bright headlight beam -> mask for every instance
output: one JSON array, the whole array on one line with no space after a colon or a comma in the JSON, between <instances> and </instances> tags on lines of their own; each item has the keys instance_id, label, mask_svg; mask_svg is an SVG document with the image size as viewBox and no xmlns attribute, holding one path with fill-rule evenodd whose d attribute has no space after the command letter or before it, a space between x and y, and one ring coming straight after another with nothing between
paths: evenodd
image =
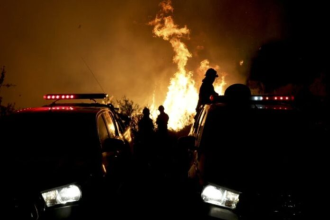
<instances>
[{"instance_id":1,"label":"bright headlight beam","mask_svg":"<svg viewBox=\"0 0 330 220\"><path fill-rule=\"evenodd\" d=\"M73 184L69 185L68 185L56 188L42 192L42 196L47 206L48 207L49 207L60 204L65 204L69 202L72 202L79 201L82 195L79 187Z\"/></svg>"},{"instance_id":2,"label":"bright headlight beam","mask_svg":"<svg viewBox=\"0 0 330 220\"><path fill-rule=\"evenodd\" d=\"M210 184L203 189L201 196L204 202L224 207L228 208L235 209L237 204L239 201L239 195L240 193L230 189L225 188L220 186L217 186Z\"/></svg>"}]
</instances>

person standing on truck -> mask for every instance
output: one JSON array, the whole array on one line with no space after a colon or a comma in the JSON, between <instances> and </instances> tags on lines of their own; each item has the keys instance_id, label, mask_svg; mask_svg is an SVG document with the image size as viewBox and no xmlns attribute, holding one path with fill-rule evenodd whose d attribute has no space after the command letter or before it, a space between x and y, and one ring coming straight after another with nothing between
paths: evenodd
<instances>
[{"instance_id":1,"label":"person standing on truck","mask_svg":"<svg viewBox=\"0 0 330 220\"><path fill-rule=\"evenodd\" d=\"M211 102L210 97L212 95L218 96L219 94L216 92L215 92L213 84L215 80L218 75L215 69L211 68L210 67L207 71L206 70L205 77L202 81L201 88L200 86L199 93L199 97L198 102L196 108L196 112L198 113L200 107L203 105Z\"/></svg>"}]
</instances>

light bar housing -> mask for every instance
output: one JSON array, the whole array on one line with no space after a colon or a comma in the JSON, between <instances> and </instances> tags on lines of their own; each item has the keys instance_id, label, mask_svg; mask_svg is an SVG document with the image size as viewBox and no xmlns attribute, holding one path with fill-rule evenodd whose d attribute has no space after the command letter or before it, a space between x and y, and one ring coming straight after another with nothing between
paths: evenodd
<instances>
[{"instance_id":1,"label":"light bar housing","mask_svg":"<svg viewBox=\"0 0 330 220\"><path fill-rule=\"evenodd\" d=\"M60 100L85 99L104 99L108 98L108 94L104 93L74 93L72 94L47 94L43 96L44 99L49 100Z\"/></svg>"},{"instance_id":2,"label":"light bar housing","mask_svg":"<svg viewBox=\"0 0 330 220\"><path fill-rule=\"evenodd\" d=\"M266 101L264 102L271 101L294 101L294 96L284 96L270 95L272 96L268 95L254 95L256 96L251 96L251 101Z\"/></svg>"},{"instance_id":3,"label":"light bar housing","mask_svg":"<svg viewBox=\"0 0 330 220\"><path fill-rule=\"evenodd\" d=\"M276 103L283 102L293 102L295 99L295 97L293 96L274 95L251 95L248 100L245 99L246 101L250 101L252 103L267 103L278 102ZM222 95L224 96L211 96L210 99L213 102L228 102L232 99L230 97L226 96ZM243 97L241 100L245 100L244 99Z\"/></svg>"}]
</instances>

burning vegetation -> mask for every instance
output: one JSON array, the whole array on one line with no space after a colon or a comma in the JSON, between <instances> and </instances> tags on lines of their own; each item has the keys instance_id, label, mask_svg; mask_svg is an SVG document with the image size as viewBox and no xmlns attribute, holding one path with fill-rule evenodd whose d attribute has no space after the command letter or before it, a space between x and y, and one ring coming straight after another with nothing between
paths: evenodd
<instances>
[{"instance_id":1,"label":"burning vegetation","mask_svg":"<svg viewBox=\"0 0 330 220\"><path fill-rule=\"evenodd\" d=\"M196 83L193 77L193 72L186 70L187 60L193 56L188 49L186 44L182 40L184 39L189 40L189 36L190 30L185 26L180 28L174 21L171 15L173 13L174 9L171 4L171 0L166 0L160 3L161 9L154 19L147 24L153 26L153 34L157 37L159 37L171 44L174 52L173 62L177 65L177 69L170 81L167 94L164 102L162 103L170 117L169 122L169 129L177 131L192 123L193 118L195 114L195 110L198 99L198 90L196 87ZM215 89L219 94L223 94L223 86L226 84L224 79L225 79L226 74L222 74L221 81L215 84ZM211 67L208 60L203 60L200 64L199 71L205 73L206 70ZM155 117L158 105L157 107L154 102L150 107L152 116ZM214 66L213 69L219 69L219 66Z\"/></svg>"}]
</instances>

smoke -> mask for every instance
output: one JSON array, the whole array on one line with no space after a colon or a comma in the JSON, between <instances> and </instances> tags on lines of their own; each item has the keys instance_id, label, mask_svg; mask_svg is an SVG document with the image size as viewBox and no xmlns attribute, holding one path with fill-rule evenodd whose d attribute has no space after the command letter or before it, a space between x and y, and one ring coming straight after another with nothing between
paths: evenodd
<instances>
[{"instance_id":1,"label":"smoke","mask_svg":"<svg viewBox=\"0 0 330 220\"><path fill-rule=\"evenodd\" d=\"M77 1L38 0L32 1L16 0L18 1L1 1L0 27L2 31L0 38L0 66L6 66L6 82L17 85L12 88L2 88L3 103L14 102L18 108L36 106L46 104L42 97L47 93L88 92L106 92L117 100L125 95L141 106L150 105L154 95L157 105L165 101L171 79L178 69L177 63L172 62L177 52L171 47L179 41L173 41L170 47L168 41L155 37L152 33L153 27L147 24L159 13L160 0ZM248 64L247 59L262 43L272 39L282 37L285 23L281 17L280 5L274 0L270 1L253 0L248 2L208 0L202 1L194 0L190 1L172 1L172 17L184 38L176 37L184 42L190 54L180 65L191 72L197 88L203 73L197 73L202 60L208 60L211 66L219 65L219 71L227 73L225 79L228 84L244 80L246 76L241 70L240 61L245 60L244 64ZM189 29L189 36L185 31L185 27ZM88 68L81 58L87 62Z\"/></svg>"}]
</instances>

